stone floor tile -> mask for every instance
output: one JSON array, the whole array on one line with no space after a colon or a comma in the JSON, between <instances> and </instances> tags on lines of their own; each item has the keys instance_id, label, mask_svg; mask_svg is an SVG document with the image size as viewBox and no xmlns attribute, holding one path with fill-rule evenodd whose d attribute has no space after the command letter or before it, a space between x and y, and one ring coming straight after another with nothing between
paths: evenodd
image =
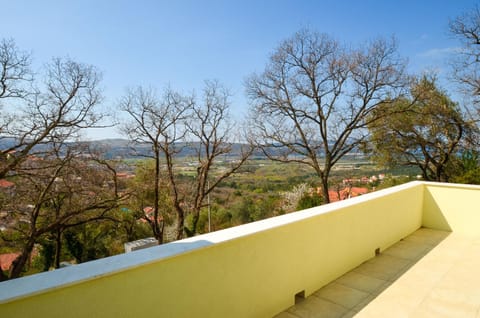
<instances>
[{"instance_id":1,"label":"stone floor tile","mask_svg":"<svg viewBox=\"0 0 480 318\"><path fill-rule=\"evenodd\" d=\"M352 310L358 312L360 311L376 298L379 295L375 295L371 294L370 295L366 297L363 301L357 304Z\"/></svg>"},{"instance_id":2,"label":"stone floor tile","mask_svg":"<svg viewBox=\"0 0 480 318\"><path fill-rule=\"evenodd\" d=\"M431 245L435 245L434 246L438 244L451 234L451 232L435 230L426 228L421 228L416 231L410 235L405 238L404 239L404 240L409 241L414 241L418 243Z\"/></svg>"},{"instance_id":3,"label":"stone floor tile","mask_svg":"<svg viewBox=\"0 0 480 318\"><path fill-rule=\"evenodd\" d=\"M407 266L411 264L411 261L391 256L389 255L381 254L375 257L368 261L362 264L352 271L379 279L386 280L390 280L395 279L398 275L402 273L408 268Z\"/></svg>"},{"instance_id":4,"label":"stone floor tile","mask_svg":"<svg viewBox=\"0 0 480 318\"><path fill-rule=\"evenodd\" d=\"M349 272L336 280L337 283L353 288L370 293L376 292L384 286L387 281L373 277L354 272Z\"/></svg>"},{"instance_id":5,"label":"stone floor tile","mask_svg":"<svg viewBox=\"0 0 480 318\"><path fill-rule=\"evenodd\" d=\"M288 312L298 317L305 318L340 318L350 310L326 300L321 299L315 296L311 296L302 302L291 307Z\"/></svg>"},{"instance_id":6,"label":"stone floor tile","mask_svg":"<svg viewBox=\"0 0 480 318\"><path fill-rule=\"evenodd\" d=\"M352 318L356 316L358 312L357 312L353 310L352 310L348 312L343 316L341 317L343 318Z\"/></svg>"},{"instance_id":7,"label":"stone floor tile","mask_svg":"<svg viewBox=\"0 0 480 318\"><path fill-rule=\"evenodd\" d=\"M349 309L353 308L365 299L369 294L369 293L334 282L322 288L318 291L314 293L314 295L342 306Z\"/></svg>"},{"instance_id":8,"label":"stone floor tile","mask_svg":"<svg viewBox=\"0 0 480 318\"><path fill-rule=\"evenodd\" d=\"M412 241L408 241L402 240L389 248L383 252L384 255L388 255L400 258L414 261L419 259L426 254L432 249L432 246L428 244L424 244L418 243Z\"/></svg>"},{"instance_id":9,"label":"stone floor tile","mask_svg":"<svg viewBox=\"0 0 480 318\"><path fill-rule=\"evenodd\" d=\"M283 312L273 317L274 318L299 318L299 317L290 313L286 311Z\"/></svg>"}]
</instances>

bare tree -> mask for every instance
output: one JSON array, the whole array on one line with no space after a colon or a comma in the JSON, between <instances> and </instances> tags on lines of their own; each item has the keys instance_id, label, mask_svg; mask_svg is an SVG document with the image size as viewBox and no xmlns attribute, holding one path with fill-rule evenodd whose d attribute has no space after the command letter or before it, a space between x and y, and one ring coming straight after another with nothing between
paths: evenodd
<instances>
[{"instance_id":1,"label":"bare tree","mask_svg":"<svg viewBox=\"0 0 480 318\"><path fill-rule=\"evenodd\" d=\"M19 103L28 96L30 91L28 87L32 80L32 73L30 69L31 58L29 54L18 49L13 40L7 40L3 39L0 43L0 108L1 112L0 121L0 142L12 137L9 134L9 126L17 119L13 115L9 113L4 104L9 101L13 101ZM3 178L9 170L6 163L8 153L15 149L13 146L12 149L0 149L0 178Z\"/></svg>"},{"instance_id":2,"label":"bare tree","mask_svg":"<svg viewBox=\"0 0 480 318\"><path fill-rule=\"evenodd\" d=\"M229 112L230 103L229 100L229 92L216 81L207 81L203 93L203 99L202 103L194 103L192 109L193 113L190 119L187 123L188 131L193 141L192 146L195 150L196 154L196 159L198 164L196 178L192 194L191 205L192 221L191 228L185 227L185 231L188 236L196 234L201 209L205 207L205 200L210 193L225 179L238 170L245 162L251 154L254 149L249 145L244 145L240 152L240 156L236 158L230 158L230 164L225 163L222 170L213 173L213 168L218 165L218 161L222 159L222 156L227 156L233 152L233 141L235 137L235 125L230 121Z\"/></svg>"},{"instance_id":3,"label":"bare tree","mask_svg":"<svg viewBox=\"0 0 480 318\"><path fill-rule=\"evenodd\" d=\"M2 109L0 116L0 178L10 178L15 182L16 188L2 203L2 208L15 217L14 228L8 229L7 234L2 232L2 239L9 239L4 236L13 231L18 236L15 243L21 247L21 252L10 271L10 278L18 277L22 272L35 244L47 233L56 233L60 241L62 230L101 217L116 205L118 198L116 191L105 198L93 195L77 185L80 179L73 179L69 176L80 177L80 173L73 166L82 167L87 171L94 172L87 166L82 165L77 153L69 152L69 142L77 140L84 128L97 127L102 115L96 109L102 98L99 84L101 76L95 67L77 62L67 58L56 58L46 65L43 72L34 75L30 68L30 55L18 49L12 40L2 40L0 44L0 101ZM59 180L64 180L63 189L70 189L70 192L59 192L60 185ZM94 190L93 183L82 183L86 187L91 187L90 191ZM81 175L82 180L86 179L85 175ZM61 244L57 244L58 251Z\"/></svg>"},{"instance_id":4,"label":"bare tree","mask_svg":"<svg viewBox=\"0 0 480 318\"><path fill-rule=\"evenodd\" d=\"M98 220L110 219L110 214L118 205L121 198L118 194L115 169L106 162L99 160L88 159L79 154L78 149L71 149L62 143L50 151L49 155L42 158L36 157L31 157L16 167L17 173L15 177L16 184L15 193L10 196L7 203L4 207L15 220L12 226L0 234L2 240L7 241L14 239L21 248L20 254L12 264L8 278L15 278L21 275L31 257L34 246L46 235L53 235L55 239L55 265L59 267L62 236L64 230Z\"/></svg>"},{"instance_id":5,"label":"bare tree","mask_svg":"<svg viewBox=\"0 0 480 318\"><path fill-rule=\"evenodd\" d=\"M8 40L4 39L0 41L0 98L23 98L29 94L28 85L33 79L30 67L31 59L29 54L18 49L13 40Z\"/></svg>"},{"instance_id":6,"label":"bare tree","mask_svg":"<svg viewBox=\"0 0 480 318\"><path fill-rule=\"evenodd\" d=\"M377 120L368 116L386 98L394 98L404 86L404 61L397 55L395 43L381 39L369 43L366 47L358 49L346 49L328 36L307 30L302 30L280 44L271 56L264 73L252 75L246 82L247 92L252 104L251 109L252 139L270 159L282 162L297 162L312 167L320 178L325 202L329 202L328 190L329 176L333 166L345 155L357 149L365 141L367 120Z\"/></svg>"},{"instance_id":7,"label":"bare tree","mask_svg":"<svg viewBox=\"0 0 480 318\"><path fill-rule=\"evenodd\" d=\"M18 50L12 41L3 41L0 45L0 94L0 101L3 105L3 110L0 119L0 138L6 146L0 150L0 178L4 178L8 173L13 171L30 155L44 151L47 144L53 139L58 141L72 140L76 138L82 128L95 127L103 116L94 109L101 100L101 93L99 88L100 74L93 66L78 63L69 59L55 58L47 65L44 83L32 82L33 78L29 70L30 59L28 55Z\"/></svg>"},{"instance_id":8,"label":"bare tree","mask_svg":"<svg viewBox=\"0 0 480 318\"><path fill-rule=\"evenodd\" d=\"M182 149L178 147L178 143L183 141L186 133L184 122L191 106L191 101L181 96L170 89L166 89L162 98L158 98L152 90L147 90L139 87L128 92L121 102L121 109L129 115L130 121L123 126L122 130L134 144L146 144L151 146L152 154L142 154L142 156L153 158L155 163L154 180L153 218L145 218L150 225L154 236L160 244L163 243L165 226L159 204L161 192L160 185L162 170L162 162L166 165L171 185L173 201L176 205L175 209L180 212L178 216L180 223L185 219L180 203L179 194L177 190L174 168L174 158Z\"/></svg>"},{"instance_id":9,"label":"bare tree","mask_svg":"<svg viewBox=\"0 0 480 318\"><path fill-rule=\"evenodd\" d=\"M223 170L213 173L213 169L218 165L218 160L223 156L227 156L233 152L233 145L232 141L233 127L229 121L228 109L229 109L229 93L216 82L207 82L204 90L203 101L199 102L194 96L183 96L168 89L160 100L151 93L141 89L128 93L122 104L122 109L128 113L133 120L125 124L123 130L133 142L151 145L152 153L151 157L155 160L155 181L154 218L150 220L155 237L162 243L163 239L163 223L156 225L157 216L162 214L159 205L161 177L163 174L168 180L168 191L171 203L176 215L176 238L181 239L185 232L189 235L194 235L197 231L197 226L201 209L205 206L205 198L226 178L236 171L246 160L251 152L251 148L245 150L238 159L222 166ZM181 176L179 167L181 152L185 149L194 150L197 167L196 175L193 180ZM188 213L192 214L192 228L185 227L185 218Z\"/></svg>"},{"instance_id":10,"label":"bare tree","mask_svg":"<svg viewBox=\"0 0 480 318\"><path fill-rule=\"evenodd\" d=\"M461 41L462 46L453 62L453 71L454 79L461 84L465 91L476 99L480 96L480 12L479 8L478 6L462 15L450 21L450 32Z\"/></svg>"}]
</instances>

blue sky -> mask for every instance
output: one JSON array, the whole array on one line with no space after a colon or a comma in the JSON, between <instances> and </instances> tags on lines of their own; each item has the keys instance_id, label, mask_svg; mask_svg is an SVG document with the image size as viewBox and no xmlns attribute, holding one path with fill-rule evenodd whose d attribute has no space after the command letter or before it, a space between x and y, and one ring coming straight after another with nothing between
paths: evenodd
<instances>
[{"instance_id":1,"label":"blue sky","mask_svg":"<svg viewBox=\"0 0 480 318\"><path fill-rule=\"evenodd\" d=\"M200 91L205 79L217 79L233 92L233 115L241 118L248 106L244 94L243 81L250 73L261 71L265 65L269 55L281 41L303 27L330 34L341 42L356 45L377 37L394 35L398 41L400 53L409 60L409 71L422 72L426 70L437 70L441 76L446 74L446 57L458 44L448 33L448 21L476 5L479 1L459 0L397 0L359 0L355 1L327 0L310 1L292 0L223 0L187 0L153 1L142 0L48 1L0 0L0 38L13 38L19 47L32 52L36 68L41 68L42 64L57 56L68 56L78 61L95 65L103 72L104 106L115 109L115 104L128 86L145 85L161 89L168 85L185 92ZM115 129L89 131L88 138L116 137Z\"/></svg>"}]
</instances>

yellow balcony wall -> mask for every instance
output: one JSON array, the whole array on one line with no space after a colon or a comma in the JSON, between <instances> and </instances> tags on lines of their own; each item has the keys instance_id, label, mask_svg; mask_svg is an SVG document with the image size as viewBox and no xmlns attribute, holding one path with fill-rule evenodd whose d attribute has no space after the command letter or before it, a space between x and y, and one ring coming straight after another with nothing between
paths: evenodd
<instances>
[{"instance_id":1,"label":"yellow balcony wall","mask_svg":"<svg viewBox=\"0 0 480 318\"><path fill-rule=\"evenodd\" d=\"M452 184L432 183L428 183L425 188L424 203L424 210L422 223L424 227L427 227L440 230L451 231L468 235L476 235L480 234L480 192L478 186Z\"/></svg>"},{"instance_id":2,"label":"yellow balcony wall","mask_svg":"<svg viewBox=\"0 0 480 318\"><path fill-rule=\"evenodd\" d=\"M306 296L372 257L377 249L383 250L423 226L461 228L467 232L474 229L474 225L462 225L471 215L460 216L454 212L462 208L469 209L480 193L478 187L463 187L415 182L380 191L345 201L306 210L168 244L41 274L0 283L0 317L239 317L270 317L293 305L295 293L304 291ZM464 200L462 207L449 203L453 195Z\"/></svg>"}]
</instances>

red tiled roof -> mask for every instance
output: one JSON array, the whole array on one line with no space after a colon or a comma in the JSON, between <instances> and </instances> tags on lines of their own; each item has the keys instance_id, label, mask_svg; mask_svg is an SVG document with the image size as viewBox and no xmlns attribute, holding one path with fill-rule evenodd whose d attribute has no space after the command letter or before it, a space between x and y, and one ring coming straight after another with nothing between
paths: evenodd
<instances>
[{"instance_id":1,"label":"red tiled roof","mask_svg":"<svg viewBox=\"0 0 480 318\"><path fill-rule=\"evenodd\" d=\"M116 174L118 178L123 178L127 179L134 178L135 176L135 175L125 172L119 172Z\"/></svg>"},{"instance_id":2,"label":"red tiled roof","mask_svg":"<svg viewBox=\"0 0 480 318\"><path fill-rule=\"evenodd\" d=\"M368 188L355 187L351 187L353 188L345 188L337 192L337 191L333 190L329 190L329 194L330 202L335 202L358 196L364 194L368 192Z\"/></svg>"},{"instance_id":3,"label":"red tiled roof","mask_svg":"<svg viewBox=\"0 0 480 318\"><path fill-rule=\"evenodd\" d=\"M12 263L20 254L21 253L7 253L5 254L0 254L0 260L1 270L5 271L9 270Z\"/></svg>"},{"instance_id":4,"label":"red tiled roof","mask_svg":"<svg viewBox=\"0 0 480 318\"><path fill-rule=\"evenodd\" d=\"M145 214L146 218L147 218L151 221L155 220L154 219L154 208L149 206L148 206L143 209L143 210ZM164 221L163 220L163 216L159 214L157 217L158 222ZM142 222L146 222L146 220L142 219L141 220Z\"/></svg>"},{"instance_id":5,"label":"red tiled roof","mask_svg":"<svg viewBox=\"0 0 480 318\"><path fill-rule=\"evenodd\" d=\"M143 210L146 215L152 215L154 211L154 208L149 206L148 206L143 209Z\"/></svg>"},{"instance_id":6,"label":"red tiled roof","mask_svg":"<svg viewBox=\"0 0 480 318\"><path fill-rule=\"evenodd\" d=\"M11 182L4 179L0 179L0 188L6 188L13 187L15 184Z\"/></svg>"}]
</instances>

